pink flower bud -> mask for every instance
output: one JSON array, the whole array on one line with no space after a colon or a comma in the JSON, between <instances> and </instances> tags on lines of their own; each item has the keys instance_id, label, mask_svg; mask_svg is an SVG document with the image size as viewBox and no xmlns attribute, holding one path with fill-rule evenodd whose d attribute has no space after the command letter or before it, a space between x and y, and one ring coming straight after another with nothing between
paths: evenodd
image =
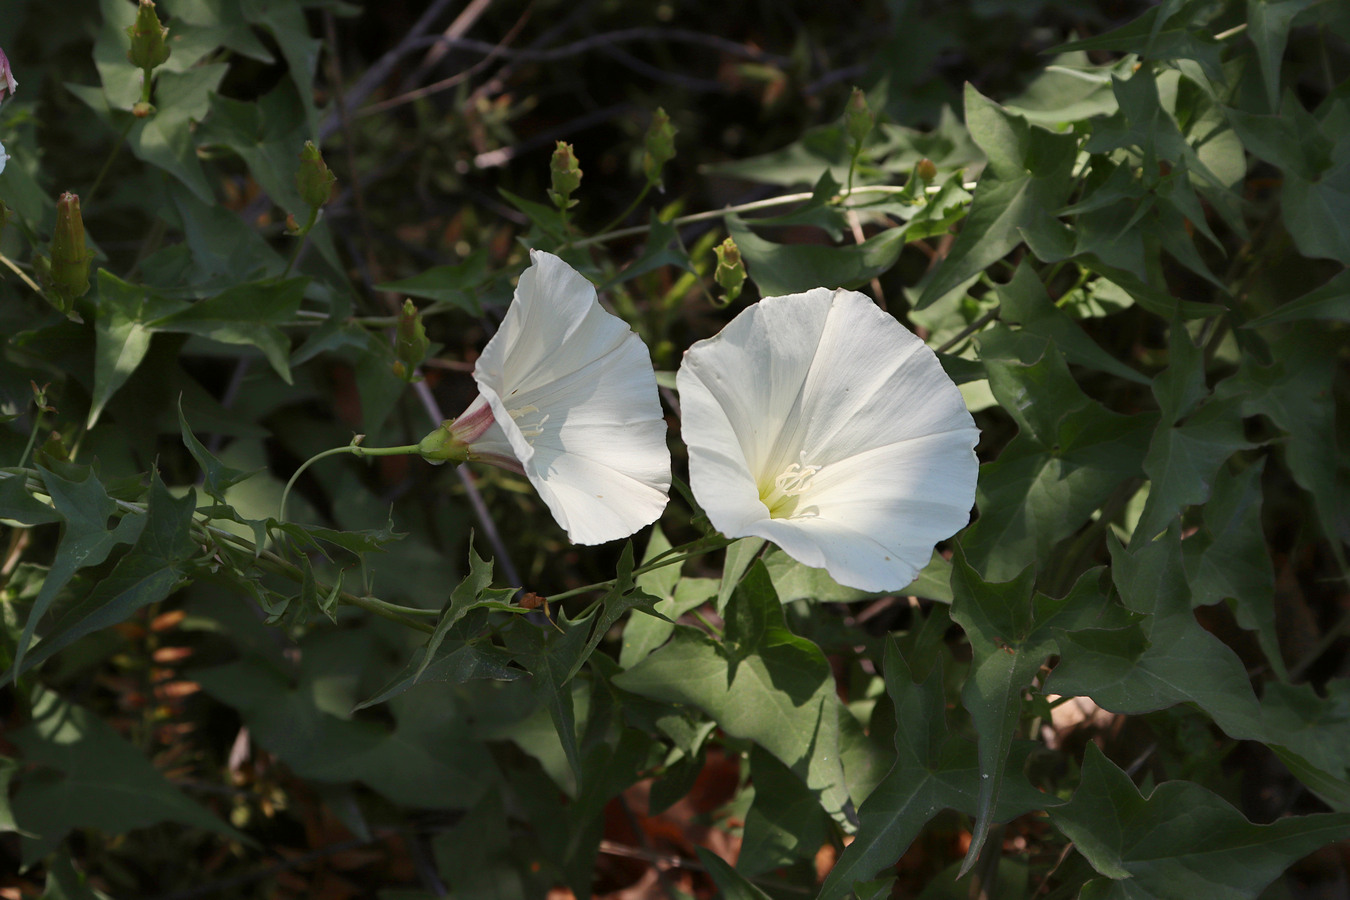
<instances>
[{"instance_id":1,"label":"pink flower bud","mask_svg":"<svg viewBox=\"0 0 1350 900\"><path fill-rule=\"evenodd\" d=\"M3 101L7 96L11 96L16 93L17 83L14 77L8 60L2 49L0 49L0 101Z\"/></svg>"}]
</instances>

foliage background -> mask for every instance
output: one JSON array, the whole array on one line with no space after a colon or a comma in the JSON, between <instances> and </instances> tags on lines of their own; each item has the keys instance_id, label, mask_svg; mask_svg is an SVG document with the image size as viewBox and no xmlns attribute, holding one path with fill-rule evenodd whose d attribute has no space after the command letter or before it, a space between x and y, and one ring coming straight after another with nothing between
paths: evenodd
<instances>
[{"instance_id":1,"label":"foliage background","mask_svg":"<svg viewBox=\"0 0 1350 900\"><path fill-rule=\"evenodd\" d=\"M0 475L4 666L28 659L4 693L0 811L5 896L539 896L551 891L672 895L1010 897L1345 896L1350 790L1350 694L1346 687L1344 322L1350 317L1350 15L1336 2L964 3L749 4L216 2L164 0L174 55L155 77L156 115L138 122L126 111L140 95L122 34L135 9L122 0L45 5L6 0L0 35L21 87L0 109L0 197L13 211L0 251L24 272L47 247L61 190L81 193L96 275L72 322L5 268L0 286ZM431 428L423 397L392 374L391 318L406 295L418 298L436 351L424 384L448 415L472 399L471 364L508 301L528 246L564 251L647 341L660 371L756 296L835 284L863 287L941 350L982 426L979 517L904 596L865 596L751 546L631 579L635 559L700 536L679 498L653 535L595 551L569 546L520 478L476 470L472 483L411 458L324 461L299 480L288 542L266 532L284 481L305 458L364 433L371 445L410 443ZM304 140L320 141L340 190L287 276L286 214L306 218L292 179ZM681 130L660 192L625 213L641 186L642 133L659 105ZM544 199L553 141L573 142L585 175L567 233ZM854 173L856 210L830 202L850 179L850 151L839 120L852 83L862 85L878 118ZM718 304L711 247L729 231L742 247L753 287L729 309ZM555 605L559 628L510 608L515 585L546 597L612 578L612 589ZM440 642L354 605L366 597L432 611ZM923 157L937 163L939 192L900 192ZM815 199L723 216L720 208L814 191ZM494 544L470 509L477 495L502 537Z\"/></svg>"}]
</instances>

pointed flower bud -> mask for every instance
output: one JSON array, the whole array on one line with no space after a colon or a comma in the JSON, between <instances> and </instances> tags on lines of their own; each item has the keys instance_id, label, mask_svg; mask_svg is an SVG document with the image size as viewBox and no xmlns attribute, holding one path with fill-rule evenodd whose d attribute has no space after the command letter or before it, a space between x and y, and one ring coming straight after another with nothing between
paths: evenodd
<instances>
[{"instance_id":1,"label":"pointed flower bud","mask_svg":"<svg viewBox=\"0 0 1350 900\"><path fill-rule=\"evenodd\" d=\"M846 131L855 146L861 146L864 140L872 130L874 122L874 117L868 106L865 94L859 87L853 87L844 117Z\"/></svg>"},{"instance_id":2,"label":"pointed flower bud","mask_svg":"<svg viewBox=\"0 0 1350 900\"><path fill-rule=\"evenodd\" d=\"M732 238L728 237L722 244L714 248L718 261L714 276L716 283L724 290L724 303L734 302L740 294L747 274L739 249Z\"/></svg>"},{"instance_id":3,"label":"pointed flower bud","mask_svg":"<svg viewBox=\"0 0 1350 900\"><path fill-rule=\"evenodd\" d=\"M56 297L63 312L70 312L75 299L84 295L89 289L89 265L92 255L86 247L84 229L78 196L69 192L62 194L57 203L57 221L50 248L49 289Z\"/></svg>"},{"instance_id":4,"label":"pointed flower bud","mask_svg":"<svg viewBox=\"0 0 1350 900\"><path fill-rule=\"evenodd\" d=\"M0 101L3 101L6 97L15 94L17 87L17 83L14 77L8 60L2 49L0 49Z\"/></svg>"},{"instance_id":5,"label":"pointed flower bud","mask_svg":"<svg viewBox=\"0 0 1350 900\"><path fill-rule=\"evenodd\" d=\"M127 55L129 61L135 66L148 72L167 61L171 52L166 40L168 29L162 25L156 12L153 0L140 0L136 18L133 24L126 29L131 44Z\"/></svg>"},{"instance_id":6,"label":"pointed flower bud","mask_svg":"<svg viewBox=\"0 0 1350 900\"><path fill-rule=\"evenodd\" d=\"M669 117L662 108L658 107L654 114L645 138L643 162L643 170L648 184L659 184L662 166L675 156L674 139L677 129L672 125Z\"/></svg>"},{"instance_id":7,"label":"pointed flower bud","mask_svg":"<svg viewBox=\"0 0 1350 900\"><path fill-rule=\"evenodd\" d=\"M398 376L406 381L413 381L416 370L425 359L430 343L427 337L420 313L415 304L410 300L406 300L398 322L395 343L396 360L394 370Z\"/></svg>"},{"instance_id":8,"label":"pointed flower bud","mask_svg":"<svg viewBox=\"0 0 1350 900\"><path fill-rule=\"evenodd\" d=\"M558 141L550 163L552 190L548 191L550 197L559 209L566 209L576 204L570 200L570 194L579 187L583 173L573 149L572 145L562 141Z\"/></svg>"},{"instance_id":9,"label":"pointed flower bud","mask_svg":"<svg viewBox=\"0 0 1350 900\"><path fill-rule=\"evenodd\" d=\"M312 141L306 141L300 156L300 166L296 175L296 186L303 201L312 208L322 207L330 201L336 182L336 178L326 165L321 152Z\"/></svg>"}]
</instances>

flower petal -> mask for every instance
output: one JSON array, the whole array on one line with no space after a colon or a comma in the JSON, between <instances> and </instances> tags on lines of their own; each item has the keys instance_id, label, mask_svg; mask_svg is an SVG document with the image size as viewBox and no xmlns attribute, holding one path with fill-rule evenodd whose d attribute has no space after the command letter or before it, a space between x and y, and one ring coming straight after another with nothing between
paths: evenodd
<instances>
[{"instance_id":1,"label":"flower petal","mask_svg":"<svg viewBox=\"0 0 1350 900\"><path fill-rule=\"evenodd\" d=\"M689 348L677 377L683 412L682 431L690 452L691 487L716 528L730 536L763 536L806 565L826 568L839 583L868 590L898 589L909 583L930 557L933 545L967 524L979 466L972 450L979 435L956 387L924 343L860 293L819 289L804 294L767 298L742 313L717 336ZM772 518L762 498L792 467L792 517Z\"/></svg>"},{"instance_id":2,"label":"flower petal","mask_svg":"<svg viewBox=\"0 0 1350 900\"><path fill-rule=\"evenodd\" d=\"M474 376L505 437L529 479L573 542L588 544L623 538L655 520L665 508L670 481L670 460L653 368L645 345L626 323L601 309L591 283L556 256L532 250L532 266L522 274L510 309L476 365Z\"/></svg>"}]
</instances>

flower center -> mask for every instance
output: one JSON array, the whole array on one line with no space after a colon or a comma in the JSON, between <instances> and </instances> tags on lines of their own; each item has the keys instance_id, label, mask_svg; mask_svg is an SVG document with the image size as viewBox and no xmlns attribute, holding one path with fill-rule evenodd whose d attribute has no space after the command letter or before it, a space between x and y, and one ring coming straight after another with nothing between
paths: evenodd
<instances>
[{"instance_id":1,"label":"flower center","mask_svg":"<svg viewBox=\"0 0 1350 900\"><path fill-rule=\"evenodd\" d=\"M509 415L516 424L523 437L529 439L539 436L542 432L542 428L551 416L547 413L534 422L522 421L523 417L540 412L539 408L531 404L523 407L508 410Z\"/></svg>"},{"instance_id":2,"label":"flower center","mask_svg":"<svg viewBox=\"0 0 1350 900\"><path fill-rule=\"evenodd\" d=\"M792 463L775 478L771 485L763 485L760 489L760 500L768 510L770 518L808 518L816 516L818 512L814 506L808 506L799 510L798 506L801 498L810 488L814 476L823 467L804 463L804 450L799 458L800 462Z\"/></svg>"}]
</instances>

